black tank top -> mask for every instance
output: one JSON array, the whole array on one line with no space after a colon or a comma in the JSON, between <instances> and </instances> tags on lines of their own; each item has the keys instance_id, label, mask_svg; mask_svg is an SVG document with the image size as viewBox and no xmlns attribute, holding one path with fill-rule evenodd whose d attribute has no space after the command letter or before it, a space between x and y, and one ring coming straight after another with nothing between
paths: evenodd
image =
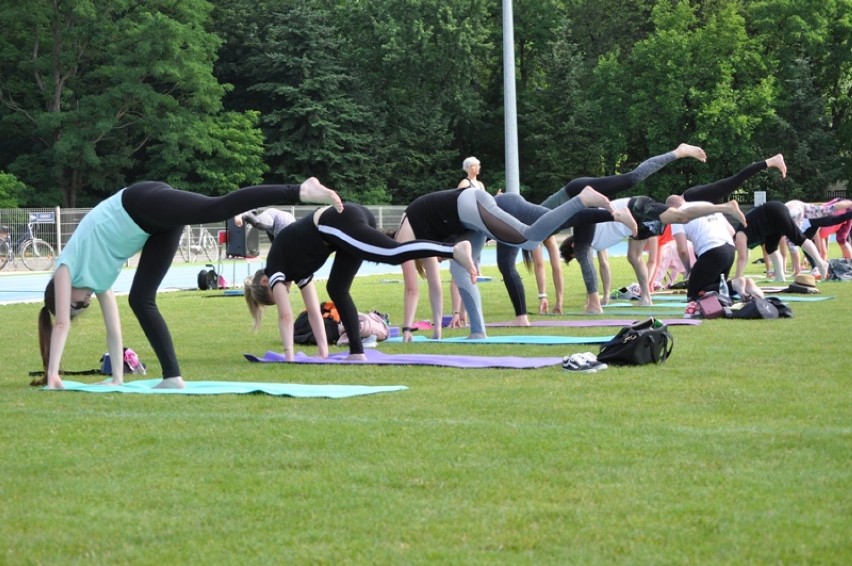
<instances>
[{"instance_id":1,"label":"black tank top","mask_svg":"<svg viewBox=\"0 0 852 566\"><path fill-rule=\"evenodd\" d=\"M457 188L438 191L421 196L410 203L405 212L416 238L446 242L453 241L467 230L460 221L458 211L458 200L460 193L468 188Z\"/></svg>"}]
</instances>

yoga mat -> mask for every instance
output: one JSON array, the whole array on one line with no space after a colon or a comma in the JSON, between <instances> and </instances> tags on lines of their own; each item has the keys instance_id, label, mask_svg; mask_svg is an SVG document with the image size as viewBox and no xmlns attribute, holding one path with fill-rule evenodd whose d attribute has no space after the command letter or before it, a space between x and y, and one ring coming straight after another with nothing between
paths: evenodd
<instances>
[{"instance_id":1,"label":"yoga mat","mask_svg":"<svg viewBox=\"0 0 852 566\"><path fill-rule=\"evenodd\" d=\"M615 311L605 314L623 316L631 316L648 317L653 316L657 317L670 316L681 316L684 311L684 307L678 307L673 304L664 306L636 307L635 309L619 308ZM563 315L578 316L604 316L602 315L591 315L588 313L578 311L574 312L567 312Z\"/></svg>"},{"instance_id":2,"label":"yoga mat","mask_svg":"<svg viewBox=\"0 0 852 566\"><path fill-rule=\"evenodd\" d=\"M161 379L150 379L127 382L121 386L90 384L68 381L64 381L65 391L72 391L94 393L124 393L186 395L207 395L264 393L275 396L283 396L301 398L342 398L379 393L406 390L407 386L318 385L212 381L186 381L186 389L154 389ZM46 388L42 389L48 391L54 391Z\"/></svg>"},{"instance_id":3,"label":"yoga mat","mask_svg":"<svg viewBox=\"0 0 852 566\"><path fill-rule=\"evenodd\" d=\"M776 297L784 302L818 302L833 299L833 296L796 294L786 294L782 297ZM654 301L664 302L668 305L676 302L683 303L687 302L685 296L677 297L673 296L659 297L655 295L653 298ZM766 294L766 297L774 296L777 291L770 294Z\"/></svg>"},{"instance_id":4,"label":"yoga mat","mask_svg":"<svg viewBox=\"0 0 852 566\"><path fill-rule=\"evenodd\" d=\"M635 319L599 319L577 320L567 320L556 319L552 320L539 320L531 321L531 327L622 327L638 321ZM699 325L703 323L700 319L659 319L664 323L668 325ZM510 321L486 323L486 327L519 327Z\"/></svg>"},{"instance_id":5,"label":"yoga mat","mask_svg":"<svg viewBox=\"0 0 852 566\"><path fill-rule=\"evenodd\" d=\"M309 364L391 365L417 365L450 367L463 369L482 368L534 369L562 364L562 357L471 356L461 355L418 354L386 354L376 350L365 350L367 361L348 361L344 359L349 352L341 352L332 354L326 359L308 356L301 352L296 354L294 363ZM282 354L275 352L268 352L261 358L244 353L245 358L251 362L268 363L287 363Z\"/></svg>"},{"instance_id":6,"label":"yoga mat","mask_svg":"<svg viewBox=\"0 0 852 566\"><path fill-rule=\"evenodd\" d=\"M414 342L421 342L467 344L509 344L532 345L570 345L593 344L601 344L611 340L613 336L591 336L587 337L567 336L527 335L505 336L494 336L482 339L471 339L464 337L443 338L439 340L416 335L412 338ZM392 343L402 343L402 337L390 338L385 342Z\"/></svg>"}]
</instances>

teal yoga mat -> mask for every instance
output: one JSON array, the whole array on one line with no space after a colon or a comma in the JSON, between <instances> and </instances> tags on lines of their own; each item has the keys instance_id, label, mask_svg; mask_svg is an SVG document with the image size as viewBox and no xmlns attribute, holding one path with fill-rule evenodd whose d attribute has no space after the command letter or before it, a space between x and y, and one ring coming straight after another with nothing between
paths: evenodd
<instances>
[{"instance_id":1,"label":"teal yoga mat","mask_svg":"<svg viewBox=\"0 0 852 566\"><path fill-rule=\"evenodd\" d=\"M416 335L412 338L414 342L450 343L459 344L509 344L532 345L569 345L592 344L601 344L611 340L614 336L590 336L586 337L574 336L523 335L509 336L493 336L483 339L471 339L464 337L443 338L439 340ZM402 343L402 336L387 339L387 343Z\"/></svg>"},{"instance_id":2,"label":"teal yoga mat","mask_svg":"<svg viewBox=\"0 0 852 566\"><path fill-rule=\"evenodd\" d=\"M209 395L263 393L270 395L303 398L331 398L335 399L380 393L407 390L407 386L317 385L307 384L210 381L186 381L186 389L154 389L161 379L150 379L127 382L121 386L87 384L71 381L64 381L65 391L72 391L92 393L126 393L149 394L190 395ZM53 391L46 388L42 389L46 391Z\"/></svg>"},{"instance_id":3,"label":"teal yoga mat","mask_svg":"<svg viewBox=\"0 0 852 566\"><path fill-rule=\"evenodd\" d=\"M776 297L783 302L816 302L829 300L834 298L834 296L816 295L807 295L803 294L799 295L791 294L787 294L780 296L773 294L766 294L766 297ZM686 303L686 297L683 295L653 295L653 302L669 303Z\"/></svg>"}]
</instances>

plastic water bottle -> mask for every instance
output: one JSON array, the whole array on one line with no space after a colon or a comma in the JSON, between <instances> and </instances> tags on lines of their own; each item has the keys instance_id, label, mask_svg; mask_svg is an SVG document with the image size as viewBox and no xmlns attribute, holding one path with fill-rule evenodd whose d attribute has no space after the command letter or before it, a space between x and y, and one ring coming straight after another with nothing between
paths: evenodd
<instances>
[{"instance_id":1,"label":"plastic water bottle","mask_svg":"<svg viewBox=\"0 0 852 566\"><path fill-rule=\"evenodd\" d=\"M725 298L730 299L729 288L724 274L721 274L721 278L719 288L719 295Z\"/></svg>"}]
</instances>

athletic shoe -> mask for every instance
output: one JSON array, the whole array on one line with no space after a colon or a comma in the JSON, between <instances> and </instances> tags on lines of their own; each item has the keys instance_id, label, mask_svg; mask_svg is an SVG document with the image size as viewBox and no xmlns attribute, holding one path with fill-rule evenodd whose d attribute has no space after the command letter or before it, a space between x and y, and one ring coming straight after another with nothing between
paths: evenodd
<instances>
[{"instance_id":1,"label":"athletic shoe","mask_svg":"<svg viewBox=\"0 0 852 566\"><path fill-rule=\"evenodd\" d=\"M362 346L365 348L376 348L378 340L376 335L370 335L362 339Z\"/></svg>"},{"instance_id":2,"label":"athletic shoe","mask_svg":"<svg viewBox=\"0 0 852 566\"><path fill-rule=\"evenodd\" d=\"M589 352L585 352L577 355L584 357L582 358L593 368L597 371L601 371L608 368L607 364L598 360L595 354Z\"/></svg>"},{"instance_id":3,"label":"athletic shoe","mask_svg":"<svg viewBox=\"0 0 852 566\"><path fill-rule=\"evenodd\" d=\"M683 318L688 319L701 318L701 313L697 301L690 301L687 305L684 312Z\"/></svg>"},{"instance_id":4,"label":"athletic shoe","mask_svg":"<svg viewBox=\"0 0 852 566\"><path fill-rule=\"evenodd\" d=\"M564 357L562 367L566 370L578 373L593 373L597 371L597 369L589 363L584 354L572 354L574 355Z\"/></svg>"}]
</instances>

